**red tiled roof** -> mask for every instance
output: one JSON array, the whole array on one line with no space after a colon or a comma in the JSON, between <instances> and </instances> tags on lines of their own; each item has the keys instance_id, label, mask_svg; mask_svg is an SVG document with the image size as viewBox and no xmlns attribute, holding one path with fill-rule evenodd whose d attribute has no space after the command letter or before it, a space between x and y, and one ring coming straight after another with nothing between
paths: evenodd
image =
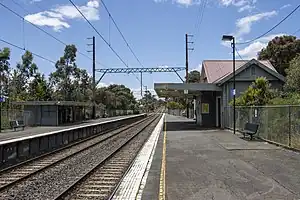
<instances>
[{"instance_id":1,"label":"red tiled roof","mask_svg":"<svg viewBox=\"0 0 300 200\"><path fill-rule=\"evenodd\" d=\"M233 65L232 60L204 60L203 63L203 65L207 79L207 82L210 83L216 82L224 78L233 72ZM276 70L271 63L267 60L262 61L260 60L259 62L274 71L277 72ZM238 69L245 64L251 60L236 60L236 70Z\"/></svg>"}]
</instances>

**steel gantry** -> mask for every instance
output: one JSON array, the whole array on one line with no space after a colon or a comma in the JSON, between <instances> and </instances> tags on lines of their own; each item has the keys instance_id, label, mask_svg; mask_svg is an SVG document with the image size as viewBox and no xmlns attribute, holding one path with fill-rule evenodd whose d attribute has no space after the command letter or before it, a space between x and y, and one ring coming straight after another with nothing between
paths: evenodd
<instances>
[{"instance_id":1,"label":"steel gantry","mask_svg":"<svg viewBox=\"0 0 300 200\"><path fill-rule=\"evenodd\" d=\"M164 67L146 68L112 68L100 69L96 69L96 73L97 72L103 73L97 82L96 85L100 84L99 83L105 75L105 74L112 73L128 73L126 74L135 73L140 73L141 75L141 97L143 92L142 89L143 84L142 81L142 74L145 73L161 73L172 72L176 73L182 82L184 82L184 81L180 75L177 73L180 71L182 71L186 69L185 67L171 67L167 66L169 67Z\"/></svg>"}]
</instances>

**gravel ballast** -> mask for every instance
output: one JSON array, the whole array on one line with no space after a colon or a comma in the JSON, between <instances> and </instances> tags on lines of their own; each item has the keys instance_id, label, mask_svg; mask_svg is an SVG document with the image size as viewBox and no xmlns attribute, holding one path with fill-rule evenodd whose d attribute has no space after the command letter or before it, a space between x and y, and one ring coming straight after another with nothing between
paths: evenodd
<instances>
[{"instance_id":1,"label":"gravel ballast","mask_svg":"<svg viewBox=\"0 0 300 200\"><path fill-rule=\"evenodd\" d=\"M117 148L125 141L130 137L135 134L137 130L142 130L142 124L146 124L148 122L143 122L137 126L123 132L102 143L90 148L63 161L53 167L47 169L42 172L35 175L27 179L0 193L0 199L14 199L18 200L47 199L52 199L63 191L77 179L87 172L93 167L102 161L106 156L108 154L113 151Z\"/></svg>"}]
</instances>

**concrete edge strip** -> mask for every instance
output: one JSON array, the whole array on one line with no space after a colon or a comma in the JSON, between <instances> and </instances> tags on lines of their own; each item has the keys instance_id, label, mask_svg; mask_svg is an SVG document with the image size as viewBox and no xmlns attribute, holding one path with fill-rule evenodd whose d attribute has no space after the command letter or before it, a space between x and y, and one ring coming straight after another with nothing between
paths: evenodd
<instances>
[{"instance_id":1,"label":"concrete edge strip","mask_svg":"<svg viewBox=\"0 0 300 200\"><path fill-rule=\"evenodd\" d=\"M134 161L132 166L127 173L120 184L119 187L116 192L112 199L118 200L122 200L124 199L128 200L135 199L142 193L141 189L141 184L145 182L147 178L146 174L149 175L146 172L149 167L150 169L149 164L151 167L153 156L151 158L151 155L155 150L156 145L163 126L163 125L165 114L163 114L163 115L153 131Z\"/></svg>"},{"instance_id":2,"label":"concrete edge strip","mask_svg":"<svg viewBox=\"0 0 300 200\"><path fill-rule=\"evenodd\" d=\"M142 195L144 188L145 187L147 178L149 173L153 158L154 154L155 154L156 148L161 131L162 133L163 126L165 122L165 114L163 114L163 123L161 127L160 126L160 130L158 130L159 134L157 136L155 140L154 146L151 153L150 157L148 161L146 169L142 179L136 199L139 200L141 200L142 199Z\"/></svg>"}]
</instances>

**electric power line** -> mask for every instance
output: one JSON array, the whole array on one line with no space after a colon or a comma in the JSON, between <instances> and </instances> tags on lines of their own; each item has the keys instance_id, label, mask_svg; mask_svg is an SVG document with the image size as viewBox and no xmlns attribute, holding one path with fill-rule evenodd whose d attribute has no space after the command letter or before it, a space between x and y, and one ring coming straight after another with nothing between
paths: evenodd
<instances>
[{"instance_id":1,"label":"electric power line","mask_svg":"<svg viewBox=\"0 0 300 200\"><path fill-rule=\"evenodd\" d=\"M244 42L240 43L236 43L240 45L243 44L247 44L257 40L261 38L262 37L263 37L269 33L277 27L287 19L300 8L300 4L293 10L284 18L274 26L266 32L255 38L251 40Z\"/></svg>"},{"instance_id":2,"label":"electric power line","mask_svg":"<svg viewBox=\"0 0 300 200\"><path fill-rule=\"evenodd\" d=\"M244 59L243 59L238 51L237 47L235 50L238 55L240 59L244 61Z\"/></svg>"},{"instance_id":3,"label":"electric power line","mask_svg":"<svg viewBox=\"0 0 300 200\"><path fill-rule=\"evenodd\" d=\"M135 58L142 67L144 67L144 66L140 61L136 55L133 51L132 49L125 38L123 34L119 28L111 14L108 9L106 5L103 0L101 0L101 2L103 5L105 9L109 15L109 16L116 27L121 36L129 49Z\"/></svg>"},{"instance_id":4,"label":"electric power line","mask_svg":"<svg viewBox=\"0 0 300 200\"><path fill-rule=\"evenodd\" d=\"M12 2L26 12L28 13L30 12L26 9L19 3L14 0L12 0Z\"/></svg>"},{"instance_id":5,"label":"electric power line","mask_svg":"<svg viewBox=\"0 0 300 200\"><path fill-rule=\"evenodd\" d=\"M298 34L296 33L300 32L300 28L294 32L293 35Z\"/></svg>"},{"instance_id":6,"label":"electric power line","mask_svg":"<svg viewBox=\"0 0 300 200\"><path fill-rule=\"evenodd\" d=\"M69 1L76 9L86 21L94 30L100 37L105 43L113 52L126 67L130 67L128 65L120 56L111 46L99 32L94 26L86 17L74 3L72 0L69 0ZM141 81L135 74L136 79L141 82Z\"/></svg>"},{"instance_id":7,"label":"electric power line","mask_svg":"<svg viewBox=\"0 0 300 200\"><path fill-rule=\"evenodd\" d=\"M35 56L47 61L52 63L55 64L56 64L56 62L45 57L40 55L40 54L35 53L23 47L21 47L17 45L7 41L0 38L0 41L7 44L19 49L25 51L29 51Z\"/></svg>"},{"instance_id":8,"label":"electric power line","mask_svg":"<svg viewBox=\"0 0 300 200\"><path fill-rule=\"evenodd\" d=\"M197 32L198 34L197 28L198 30L201 26L203 20L204 12L205 9L207 4L207 0L203 0L201 1L202 5L200 5L199 12L199 22L197 19L195 27L196 30L194 35L196 35L194 40L195 42L198 37ZM200 23L197 23L198 22Z\"/></svg>"},{"instance_id":9,"label":"electric power line","mask_svg":"<svg viewBox=\"0 0 300 200\"><path fill-rule=\"evenodd\" d=\"M61 40L50 33L46 31L40 27L31 22L27 20L19 14L8 7L1 2L0 1L0 5L15 15L20 18L24 21L28 22L29 23L36 28L44 33L58 42L66 46L67 44ZM79 54L91 60L92 60L92 58L85 54L79 51L77 51ZM97 61L96 62L96 63L104 67L106 67L105 65ZM21 6L21 5L17 3L17 5Z\"/></svg>"}]
</instances>

